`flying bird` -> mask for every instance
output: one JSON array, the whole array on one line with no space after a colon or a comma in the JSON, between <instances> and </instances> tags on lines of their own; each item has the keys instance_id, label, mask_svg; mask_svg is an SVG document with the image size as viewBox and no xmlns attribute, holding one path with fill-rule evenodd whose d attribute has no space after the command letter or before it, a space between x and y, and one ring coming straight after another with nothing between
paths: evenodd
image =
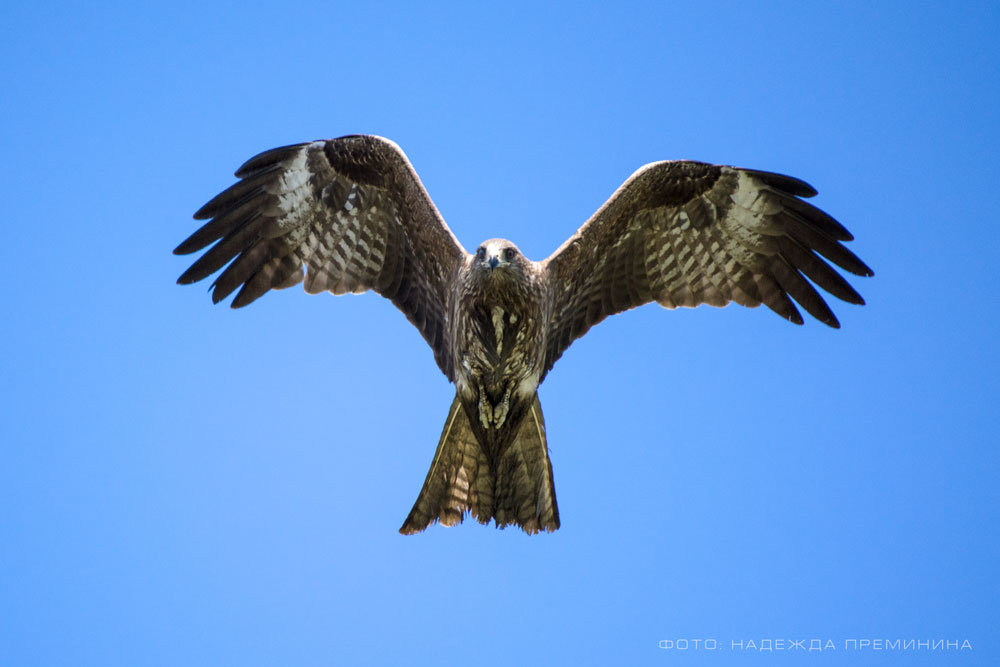
<instances>
[{"instance_id":1,"label":"flying bird","mask_svg":"<svg viewBox=\"0 0 1000 667\"><path fill-rule=\"evenodd\" d=\"M516 525L531 534L560 527L544 420L536 389L569 345L606 317L654 301L667 308L736 303L753 308L763 304L792 323L804 323L793 300L824 325L840 325L814 285L849 303L864 304L863 299L827 261L857 276L872 276L872 270L840 243L854 238L838 221L802 200L817 194L806 182L776 173L689 161L664 161L647 164L634 173L584 225L543 262L529 261L513 242L495 237L468 253L447 226L402 150L388 139L364 134L271 149L250 159L235 172L238 181L199 209L193 218L208 221L173 251L185 255L211 246L177 281L188 285L223 269L213 282L212 299L216 304L238 289L231 307L244 307L269 291L303 283L306 292L359 293L372 289L396 305L430 345L439 368L457 389L424 484L399 532L416 534L431 524L456 525L469 513L482 524Z\"/></svg>"}]
</instances>

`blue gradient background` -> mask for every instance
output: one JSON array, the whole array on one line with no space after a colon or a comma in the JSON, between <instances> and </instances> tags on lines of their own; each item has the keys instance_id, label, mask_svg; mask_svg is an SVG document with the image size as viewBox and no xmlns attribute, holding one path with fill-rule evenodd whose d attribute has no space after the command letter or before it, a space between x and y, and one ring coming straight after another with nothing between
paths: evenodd
<instances>
[{"instance_id":1,"label":"blue gradient background","mask_svg":"<svg viewBox=\"0 0 1000 667\"><path fill-rule=\"evenodd\" d=\"M492 11L464 5L177 3L156 10L122 4L7 4L0 11L0 179L4 201L0 533L0 665L707 664L760 663L997 664L998 651L997 304L1000 21L996 3L789 3L511 5ZM832 303L844 329L790 325L765 310L644 308L606 321L572 346L541 388L563 524L556 534L533 537L470 524L405 538L396 532L422 485L453 392L417 331L379 297L309 297L298 289L268 296L241 312L212 306L204 288L173 285L190 260L169 254L195 227L190 213L230 183L241 161L272 146L350 133L381 133L402 145L452 229L468 249L496 234L512 238L533 260L547 257L641 164L684 157L778 171L806 179L821 191L815 201L856 233L851 248L875 269L876 278L853 281L870 305ZM969 640L973 651L844 651L847 638ZM731 650L731 641L833 639L832 652ZM717 651L661 650L659 640L713 638Z\"/></svg>"}]
</instances>

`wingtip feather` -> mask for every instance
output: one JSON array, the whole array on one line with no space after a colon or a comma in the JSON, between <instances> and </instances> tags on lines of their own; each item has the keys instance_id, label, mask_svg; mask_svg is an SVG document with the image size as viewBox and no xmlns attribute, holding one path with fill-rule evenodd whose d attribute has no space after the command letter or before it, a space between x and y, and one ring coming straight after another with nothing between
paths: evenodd
<instances>
[{"instance_id":1,"label":"wingtip feather","mask_svg":"<svg viewBox=\"0 0 1000 667\"><path fill-rule=\"evenodd\" d=\"M800 179L790 176L773 172L749 169L742 169L768 185L798 197L809 198L816 196L818 192L812 185Z\"/></svg>"},{"instance_id":2,"label":"wingtip feather","mask_svg":"<svg viewBox=\"0 0 1000 667\"><path fill-rule=\"evenodd\" d=\"M234 176L241 179L251 176L260 171L271 167L299 151L303 146L307 146L310 142L304 142L270 149L257 154L246 161L234 172Z\"/></svg>"}]
</instances>

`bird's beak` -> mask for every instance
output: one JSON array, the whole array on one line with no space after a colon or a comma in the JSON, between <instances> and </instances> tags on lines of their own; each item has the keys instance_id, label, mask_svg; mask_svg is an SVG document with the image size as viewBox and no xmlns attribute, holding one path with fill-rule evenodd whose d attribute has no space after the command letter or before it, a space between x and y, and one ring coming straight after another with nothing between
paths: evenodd
<instances>
[{"instance_id":1,"label":"bird's beak","mask_svg":"<svg viewBox=\"0 0 1000 667\"><path fill-rule=\"evenodd\" d=\"M488 261L488 265L491 271L496 268L499 263L499 257L494 255L490 257Z\"/></svg>"}]
</instances>

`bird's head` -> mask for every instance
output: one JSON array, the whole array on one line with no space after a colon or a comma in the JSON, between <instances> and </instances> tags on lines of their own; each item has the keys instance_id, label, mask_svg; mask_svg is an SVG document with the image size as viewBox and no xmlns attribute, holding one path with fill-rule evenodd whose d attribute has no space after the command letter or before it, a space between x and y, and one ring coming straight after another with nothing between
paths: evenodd
<instances>
[{"instance_id":1,"label":"bird's head","mask_svg":"<svg viewBox=\"0 0 1000 667\"><path fill-rule=\"evenodd\" d=\"M520 252L516 245L506 239L491 239L482 243L477 249L472 261L474 271L483 278L495 279L525 273L525 265L528 261Z\"/></svg>"}]
</instances>

